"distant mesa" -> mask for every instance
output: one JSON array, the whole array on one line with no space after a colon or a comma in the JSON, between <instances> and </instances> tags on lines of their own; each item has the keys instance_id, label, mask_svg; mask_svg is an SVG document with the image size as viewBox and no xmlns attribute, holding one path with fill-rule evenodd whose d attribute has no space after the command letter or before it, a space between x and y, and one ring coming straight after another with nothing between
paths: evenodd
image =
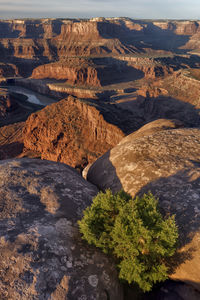
<instances>
[{"instance_id":1,"label":"distant mesa","mask_svg":"<svg viewBox=\"0 0 200 300\"><path fill-rule=\"evenodd\" d=\"M11 57L22 69L23 65L23 59L44 62L52 61L64 57L73 56L124 55L142 53L162 53L183 52L187 50L193 50L198 51L199 45L198 41L200 24L198 21L167 21L163 22L153 21L139 21L126 18L97 18L89 20L65 20L61 19L5 20L0 20L0 41L1 59L7 60Z\"/></svg>"}]
</instances>

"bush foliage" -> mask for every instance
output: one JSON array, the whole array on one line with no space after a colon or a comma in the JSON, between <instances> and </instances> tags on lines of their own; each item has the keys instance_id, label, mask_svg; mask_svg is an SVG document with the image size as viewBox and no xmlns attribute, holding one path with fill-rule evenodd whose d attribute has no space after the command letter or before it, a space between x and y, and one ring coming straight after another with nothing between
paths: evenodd
<instances>
[{"instance_id":1,"label":"bush foliage","mask_svg":"<svg viewBox=\"0 0 200 300\"><path fill-rule=\"evenodd\" d=\"M92 205L85 210L83 218L79 223L80 231L83 235L83 237L89 244L93 244L97 247L101 248L103 252L112 254L118 260L119 273L119 277L125 280L129 283L136 282L143 291L150 291L154 283L167 279L167 268L165 264L166 258L172 256L176 249L176 244L178 237L178 230L173 216L164 219L158 209L158 201L151 193L145 194L141 197L137 197L134 199L128 194L123 191L121 191L113 195L110 189L104 193L100 192L93 200Z\"/></svg>"}]
</instances>

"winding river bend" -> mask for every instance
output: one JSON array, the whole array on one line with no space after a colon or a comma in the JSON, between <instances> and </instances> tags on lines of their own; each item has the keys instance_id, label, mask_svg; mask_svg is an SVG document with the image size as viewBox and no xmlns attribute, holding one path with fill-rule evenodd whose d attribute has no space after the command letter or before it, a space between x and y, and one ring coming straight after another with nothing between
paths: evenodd
<instances>
[{"instance_id":1,"label":"winding river bend","mask_svg":"<svg viewBox=\"0 0 200 300\"><path fill-rule=\"evenodd\" d=\"M54 100L54 99L40 94L31 90L18 86L5 86L7 87L3 87L8 89L8 91L17 93L22 94L28 97L27 101L32 103L37 104L44 106L46 106L53 103L57 102L57 100Z\"/></svg>"}]
</instances>

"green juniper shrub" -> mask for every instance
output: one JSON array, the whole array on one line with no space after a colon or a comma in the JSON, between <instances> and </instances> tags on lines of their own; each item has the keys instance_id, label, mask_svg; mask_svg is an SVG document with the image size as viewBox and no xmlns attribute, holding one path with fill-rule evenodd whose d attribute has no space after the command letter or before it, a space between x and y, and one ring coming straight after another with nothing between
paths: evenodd
<instances>
[{"instance_id":1,"label":"green juniper shrub","mask_svg":"<svg viewBox=\"0 0 200 300\"><path fill-rule=\"evenodd\" d=\"M83 235L83 237L89 244L93 244L97 247L101 248L103 252L112 254L118 260L119 274L119 278L126 280L129 284L133 282L137 283L143 291L149 291L156 282L164 281L167 277L167 268L165 264L166 258L171 256L175 253L178 236L178 229L176 225L174 216L163 218L158 209L158 201L150 192L134 199L128 194L123 191L121 191L113 195L111 191L107 189L105 193L101 192L93 199L92 205L85 210L83 218L79 223L80 231Z\"/></svg>"},{"instance_id":2,"label":"green juniper shrub","mask_svg":"<svg viewBox=\"0 0 200 300\"><path fill-rule=\"evenodd\" d=\"M127 201L131 199L131 196L123 191L121 191L113 195L111 190L107 189L105 193L99 192L96 197L94 197L92 205L84 210L84 216L82 220L78 222L79 224L80 230L83 235L83 237L89 244L93 244L97 247L101 248L107 254L112 247L113 243L111 233L114 227L116 217L118 216L119 212L122 208L127 202Z\"/></svg>"}]
</instances>

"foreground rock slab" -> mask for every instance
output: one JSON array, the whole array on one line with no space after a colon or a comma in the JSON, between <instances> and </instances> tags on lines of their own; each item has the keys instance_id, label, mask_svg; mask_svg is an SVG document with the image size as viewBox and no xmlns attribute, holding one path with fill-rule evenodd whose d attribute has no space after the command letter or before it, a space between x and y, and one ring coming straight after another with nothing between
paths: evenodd
<instances>
[{"instance_id":1,"label":"foreground rock slab","mask_svg":"<svg viewBox=\"0 0 200 300\"><path fill-rule=\"evenodd\" d=\"M87 176L88 180L102 189L110 188L115 192L123 188L127 192L134 196L143 194L150 190L155 196L159 198L159 205L164 215L175 213L180 235L180 251L174 262L169 262L173 270L171 278L181 280L191 283L200 290L200 184L200 129L171 129L165 130L160 121L160 129L149 125L142 129L126 137L116 146L96 161L90 168ZM170 124L165 123L167 128Z\"/></svg>"},{"instance_id":2,"label":"foreground rock slab","mask_svg":"<svg viewBox=\"0 0 200 300\"><path fill-rule=\"evenodd\" d=\"M73 300L82 299L123 299L121 287L117 279L117 274L114 266L109 259L94 248L89 246L81 240L77 227L77 220L81 218L83 209L90 204L93 196L97 193L97 189L91 184L82 179L73 169L63 164L26 158L1 161L0 166L0 299L32 300L44 299L59 300L68 299Z\"/></svg>"}]
</instances>

